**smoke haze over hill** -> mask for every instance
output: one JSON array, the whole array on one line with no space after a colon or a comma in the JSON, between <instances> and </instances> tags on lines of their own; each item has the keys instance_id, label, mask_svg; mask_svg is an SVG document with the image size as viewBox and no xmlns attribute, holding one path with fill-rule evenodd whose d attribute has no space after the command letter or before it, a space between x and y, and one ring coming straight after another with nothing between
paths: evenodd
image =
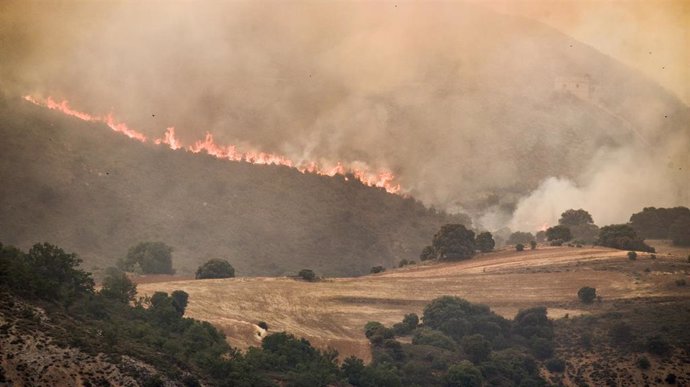
<instances>
[{"instance_id":1,"label":"smoke haze over hill","mask_svg":"<svg viewBox=\"0 0 690 387\"><path fill-rule=\"evenodd\" d=\"M644 75L547 26L523 18L495 13L476 4L318 3L247 2L165 4L159 2L75 4L7 2L3 7L0 37L4 44L0 84L9 99L27 94L65 98L95 115L113 112L148 135L159 137L169 125L188 143L210 132L221 142L288 155L292 160L349 161L392 170L408 193L430 205L452 211L461 210L473 214L479 225L493 230L505 225L528 231L555 221L565 208L587 208L599 224L622 222L644 206L689 205L689 107Z\"/></svg>"}]
</instances>

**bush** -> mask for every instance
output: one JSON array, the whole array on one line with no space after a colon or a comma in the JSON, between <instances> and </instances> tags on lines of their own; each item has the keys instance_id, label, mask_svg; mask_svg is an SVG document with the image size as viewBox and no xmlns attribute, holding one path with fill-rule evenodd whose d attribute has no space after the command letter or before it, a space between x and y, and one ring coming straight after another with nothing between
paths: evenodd
<instances>
[{"instance_id":1,"label":"bush","mask_svg":"<svg viewBox=\"0 0 690 387\"><path fill-rule=\"evenodd\" d=\"M375 266L370 269L370 273L372 274L381 273L385 271L385 269L384 267L379 265L380 266Z\"/></svg>"},{"instance_id":2,"label":"bush","mask_svg":"<svg viewBox=\"0 0 690 387\"><path fill-rule=\"evenodd\" d=\"M173 248L162 242L142 242L130 248L125 259L121 260L119 264L122 269L128 271L134 271L135 266L139 266L144 274L174 274L175 272L172 266L172 254Z\"/></svg>"},{"instance_id":3,"label":"bush","mask_svg":"<svg viewBox=\"0 0 690 387\"><path fill-rule=\"evenodd\" d=\"M433 259L437 258L435 249L431 246L425 246L420 255L420 261L424 261Z\"/></svg>"},{"instance_id":4,"label":"bush","mask_svg":"<svg viewBox=\"0 0 690 387\"><path fill-rule=\"evenodd\" d=\"M670 344L662 337L658 335L647 337L646 345L646 349L649 353L661 356L668 354L670 352L671 348Z\"/></svg>"},{"instance_id":5,"label":"bush","mask_svg":"<svg viewBox=\"0 0 690 387\"><path fill-rule=\"evenodd\" d=\"M482 252L488 252L493 250L495 246L495 242L491 233L489 232L483 232L478 234L475 240L475 244L478 249Z\"/></svg>"},{"instance_id":6,"label":"bush","mask_svg":"<svg viewBox=\"0 0 690 387\"><path fill-rule=\"evenodd\" d=\"M631 260L636 260L637 256L637 253L634 251L629 251L627 254L628 259Z\"/></svg>"},{"instance_id":7,"label":"bush","mask_svg":"<svg viewBox=\"0 0 690 387\"><path fill-rule=\"evenodd\" d=\"M649 360L644 356L642 356L638 358L636 362L637 367L642 370L646 370L650 368L651 364Z\"/></svg>"},{"instance_id":8,"label":"bush","mask_svg":"<svg viewBox=\"0 0 690 387\"><path fill-rule=\"evenodd\" d=\"M596 296L596 289L594 288L585 286L581 288L578 292L578 297L580 301L587 304L591 303L595 300Z\"/></svg>"},{"instance_id":9,"label":"bush","mask_svg":"<svg viewBox=\"0 0 690 387\"><path fill-rule=\"evenodd\" d=\"M436 256L442 259L457 260L471 258L475 253L475 235L473 231L469 230L462 224L446 224L434 235L432 245Z\"/></svg>"},{"instance_id":10,"label":"bush","mask_svg":"<svg viewBox=\"0 0 690 387\"><path fill-rule=\"evenodd\" d=\"M563 244L563 240L557 239L558 240L550 241L549 245L552 246L562 246Z\"/></svg>"},{"instance_id":11,"label":"bush","mask_svg":"<svg viewBox=\"0 0 690 387\"><path fill-rule=\"evenodd\" d=\"M681 287L688 285L686 279L682 278L684 279L679 279L675 281L676 286Z\"/></svg>"},{"instance_id":12,"label":"bush","mask_svg":"<svg viewBox=\"0 0 690 387\"><path fill-rule=\"evenodd\" d=\"M264 321L260 321L257 325L259 327L265 330L268 330L269 328L268 324Z\"/></svg>"},{"instance_id":13,"label":"bush","mask_svg":"<svg viewBox=\"0 0 690 387\"><path fill-rule=\"evenodd\" d=\"M537 246L537 242L535 241L530 241L530 246L531 250L535 250Z\"/></svg>"},{"instance_id":14,"label":"bush","mask_svg":"<svg viewBox=\"0 0 690 387\"><path fill-rule=\"evenodd\" d=\"M554 350L554 346L552 341L544 338L538 337L533 337L530 344L530 347L534 356L539 359L545 359L550 358L553 354Z\"/></svg>"},{"instance_id":15,"label":"bush","mask_svg":"<svg viewBox=\"0 0 690 387\"><path fill-rule=\"evenodd\" d=\"M523 251L524 251L524 245L520 243L515 246L516 251L520 252Z\"/></svg>"},{"instance_id":16,"label":"bush","mask_svg":"<svg viewBox=\"0 0 690 387\"><path fill-rule=\"evenodd\" d=\"M314 271L310 269L303 269L298 272L298 276L304 280L310 282L315 280L316 279L316 275Z\"/></svg>"},{"instance_id":17,"label":"bush","mask_svg":"<svg viewBox=\"0 0 690 387\"><path fill-rule=\"evenodd\" d=\"M427 328L420 328L415 331L412 341L412 345L427 345L452 351L456 351L457 346L454 340L445 334L439 331Z\"/></svg>"},{"instance_id":18,"label":"bush","mask_svg":"<svg viewBox=\"0 0 690 387\"><path fill-rule=\"evenodd\" d=\"M566 365L566 364L564 360L559 358L553 358L546 361L545 365L548 371L561 373L565 371Z\"/></svg>"},{"instance_id":19,"label":"bush","mask_svg":"<svg viewBox=\"0 0 690 387\"><path fill-rule=\"evenodd\" d=\"M195 279L200 279L230 278L235 276L235 270L229 262L225 260L215 259L211 259L199 267L196 272Z\"/></svg>"}]
</instances>

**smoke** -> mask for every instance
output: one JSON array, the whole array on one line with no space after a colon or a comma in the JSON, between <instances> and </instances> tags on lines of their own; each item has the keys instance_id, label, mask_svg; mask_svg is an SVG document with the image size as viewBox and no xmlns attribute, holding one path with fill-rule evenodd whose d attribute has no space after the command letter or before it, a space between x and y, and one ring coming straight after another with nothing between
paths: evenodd
<instances>
[{"instance_id":1,"label":"smoke","mask_svg":"<svg viewBox=\"0 0 690 387\"><path fill-rule=\"evenodd\" d=\"M315 160L329 166L340 160L394 171L406 192L438 208L471 212L480 226L495 229L508 224L515 229L533 230L546 222L552 223L564 209L582 207L592 212L598 224L623 221L645 205L688 205L689 162L679 144L688 149L688 107L648 79L586 45L541 24L519 17L498 14L477 5L449 3L248 2L38 3L16 1L0 4L0 38L3 44L0 85L7 99L29 94L67 99L77 108L100 116L110 112L152 138L160 137L172 125L183 142L190 143L211 131L219 143L235 143L244 148L285 154L294 161ZM563 82L588 90L561 90Z\"/></svg>"}]
</instances>

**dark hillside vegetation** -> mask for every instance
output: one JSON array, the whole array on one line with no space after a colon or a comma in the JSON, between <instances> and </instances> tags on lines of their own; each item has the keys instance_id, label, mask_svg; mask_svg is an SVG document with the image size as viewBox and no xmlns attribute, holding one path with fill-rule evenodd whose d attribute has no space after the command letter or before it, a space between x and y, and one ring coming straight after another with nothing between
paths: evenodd
<instances>
[{"instance_id":1,"label":"dark hillside vegetation","mask_svg":"<svg viewBox=\"0 0 690 387\"><path fill-rule=\"evenodd\" d=\"M26 248L39 241L46 240L80 253L88 267L108 267L125 257L129 248L143 241L162 241L173 248L173 267L181 274L192 274L203 263L212 258L223 257L232 263L239 275L285 275L308 266L325 275L355 275L367 273L373 264L396 265L401 258L416 259L429 236L445 223L470 223L467 217L451 216L428 209L414 199L388 194L384 190L367 187L352 179L304 174L286 167L250 165L141 144L113 132L104 125L88 123L31 105L21 100L0 100L0 154L0 176L3 182L0 186L0 238L7 243Z\"/></svg>"}]
</instances>

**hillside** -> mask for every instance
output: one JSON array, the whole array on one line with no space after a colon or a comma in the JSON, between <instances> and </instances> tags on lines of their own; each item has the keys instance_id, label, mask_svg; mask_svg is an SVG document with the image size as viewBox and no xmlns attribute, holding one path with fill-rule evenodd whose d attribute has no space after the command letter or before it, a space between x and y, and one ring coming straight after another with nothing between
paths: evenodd
<instances>
[{"instance_id":1,"label":"hillside","mask_svg":"<svg viewBox=\"0 0 690 387\"><path fill-rule=\"evenodd\" d=\"M675 300L690 301L690 287L677 287L673 281L687 277L690 267L686 258L689 251L668 251L663 243L655 242L660 254L655 261L645 254L633 262L628 260L625 251L592 247L581 248L540 246L537 250L520 252L505 250L480 255L470 260L452 263L424 264L363 277L332 279L311 283L289 278L241 278L218 280L197 280L138 284L139 294L182 289L190 294L189 315L212 323L226 332L231 345L242 348L259 345L265 332L256 325L260 321L267 321L270 333L285 330L306 338L316 345L336 347L343 357L353 354L367 360L371 356L368 340L364 337L363 328L368 321L378 321L388 325L399 322L407 312L421 314L422 308L431 300L442 295L453 295L484 304L505 317L511 318L521 309L545 305L551 318L595 314L643 305L650 307L660 301L672 306ZM594 286L603 301L589 306L578 302L577 293L582 286Z\"/></svg>"},{"instance_id":2,"label":"hillside","mask_svg":"<svg viewBox=\"0 0 690 387\"><path fill-rule=\"evenodd\" d=\"M88 123L12 99L0 101L0 155L0 241L22 247L41 241L54 243L83 256L87 268L111 266L139 241L160 240L174 247L174 266L180 274L192 274L199 264L211 258L228 259L241 275L286 275L308 267L328 276L364 274L374 265L392 266L402 258L417 259L422 248L442 224L455 221L467 222L467 218L453 217L430 210L412 199L394 195L339 176L332 178L300 173L287 167L253 165L224 161L139 143L114 133L104 125Z\"/></svg>"}]
</instances>

